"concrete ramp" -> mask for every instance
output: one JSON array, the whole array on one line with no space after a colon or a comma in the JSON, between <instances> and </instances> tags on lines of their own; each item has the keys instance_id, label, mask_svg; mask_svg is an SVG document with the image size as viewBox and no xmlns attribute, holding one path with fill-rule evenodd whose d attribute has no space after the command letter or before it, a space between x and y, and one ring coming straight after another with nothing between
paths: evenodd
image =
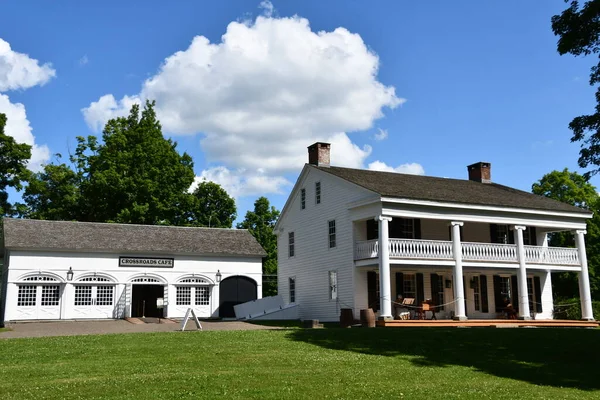
<instances>
[{"instance_id":1,"label":"concrete ramp","mask_svg":"<svg viewBox=\"0 0 600 400\"><path fill-rule=\"evenodd\" d=\"M285 304L281 296L277 295L251 301L234 306L234 309L237 319L252 320L294 320L299 318L299 304Z\"/></svg>"}]
</instances>

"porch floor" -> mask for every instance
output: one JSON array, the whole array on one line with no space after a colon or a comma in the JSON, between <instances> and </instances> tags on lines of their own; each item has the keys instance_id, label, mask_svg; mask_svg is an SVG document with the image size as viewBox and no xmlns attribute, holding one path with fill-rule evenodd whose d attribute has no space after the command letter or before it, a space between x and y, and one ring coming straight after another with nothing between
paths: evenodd
<instances>
[{"instance_id":1,"label":"porch floor","mask_svg":"<svg viewBox=\"0 0 600 400\"><path fill-rule=\"evenodd\" d=\"M600 324L600 322L596 321L562 320L520 320L498 319L474 319L465 321L445 320L390 320L386 321L382 320L377 320L377 326L382 327L499 327L497 328L510 327L574 327L597 328Z\"/></svg>"}]
</instances>

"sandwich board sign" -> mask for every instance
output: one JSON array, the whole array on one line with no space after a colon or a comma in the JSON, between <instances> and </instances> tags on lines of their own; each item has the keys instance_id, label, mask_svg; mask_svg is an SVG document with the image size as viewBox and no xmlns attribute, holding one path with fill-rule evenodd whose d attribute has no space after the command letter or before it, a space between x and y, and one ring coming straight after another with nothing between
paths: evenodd
<instances>
[{"instance_id":1,"label":"sandwich board sign","mask_svg":"<svg viewBox=\"0 0 600 400\"><path fill-rule=\"evenodd\" d=\"M184 319L182 321L180 330L183 331L185 330L185 327L190 317L191 316L192 316L197 328L197 330L202 330L202 327L193 309L192 308L188 308L185 315Z\"/></svg>"}]
</instances>

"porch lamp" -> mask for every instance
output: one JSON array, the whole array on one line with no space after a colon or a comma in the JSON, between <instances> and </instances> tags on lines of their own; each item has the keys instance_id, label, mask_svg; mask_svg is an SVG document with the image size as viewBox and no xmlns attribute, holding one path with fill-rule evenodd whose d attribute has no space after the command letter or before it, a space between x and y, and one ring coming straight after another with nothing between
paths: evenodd
<instances>
[{"instance_id":1,"label":"porch lamp","mask_svg":"<svg viewBox=\"0 0 600 400\"><path fill-rule=\"evenodd\" d=\"M72 281L74 273L72 269L72 267L70 267L68 272L67 273L67 281Z\"/></svg>"},{"instance_id":2,"label":"porch lamp","mask_svg":"<svg viewBox=\"0 0 600 400\"><path fill-rule=\"evenodd\" d=\"M221 282L222 274L221 275L220 270L218 270L216 274L216 282L219 283Z\"/></svg>"}]
</instances>

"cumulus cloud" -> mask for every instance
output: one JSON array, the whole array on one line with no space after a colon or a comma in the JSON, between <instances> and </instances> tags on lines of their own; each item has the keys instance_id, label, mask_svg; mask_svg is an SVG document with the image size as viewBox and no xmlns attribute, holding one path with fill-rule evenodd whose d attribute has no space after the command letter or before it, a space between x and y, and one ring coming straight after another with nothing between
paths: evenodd
<instances>
[{"instance_id":1,"label":"cumulus cloud","mask_svg":"<svg viewBox=\"0 0 600 400\"><path fill-rule=\"evenodd\" d=\"M267 0L263 0L259 5L259 8L263 10L263 15L267 17L271 17L272 16L274 11L274 7L271 1Z\"/></svg>"},{"instance_id":2,"label":"cumulus cloud","mask_svg":"<svg viewBox=\"0 0 600 400\"><path fill-rule=\"evenodd\" d=\"M0 94L0 113L6 114L7 118L5 129L6 134L13 137L19 143L25 143L32 146L32 155L28 165L28 168L36 172L40 170L42 163L46 162L50 157L50 152L47 146L44 145L40 146L35 143L35 139L32 133L32 129L26 115L26 111L24 105L20 103L11 103L8 95Z\"/></svg>"},{"instance_id":3,"label":"cumulus cloud","mask_svg":"<svg viewBox=\"0 0 600 400\"><path fill-rule=\"evenodd\" d=\"M12 50L10 44L2 39L0 39L0 93L5 91L30 88L34 86L46 84L51 78L56 77L56 73L49 62L40 66L38 60L31 58L26 54L16 52Z\"/></svg>"},{"instance_id":4,"label":"cumulus cloud","mask_svg":"<svg viewBox=\"0 0 600 400\"><path fill-rule=\"evenodd\" d=\"M79 59L78 62L80 66L83 66L89 63L89 59L88 59L87 55L85 55Z\"/></svg>"},{"instance_id":5,"label":"cumulus cloud","mask_svg":"<svg viewBox=\"0 0 600 400\"><path fill-rule=\"evenodd\" d=\"M374 134L374 140L378 141L382 141L388 138L388 131L380 128L378 128L378 132Z\"/></svg>"},{"instance_id":6,"label":"cumulus cloud","mask_svg":"<svg viewBox=\"0 0 600 400\"><path fill-rule=\"evenodd\" d=\"M27 117L25 107L22 103L11 103L9 96L2 92L27 89L37 85L44 85L57 74L49 62L40 66L38 60L31 58L25 54L13 51L9 43L0 38L0 113L6 114L7 122L4 133L11 136L19 143L25 143L32 146L32 155L27 166L34 171L39 171L41 167L50 157L50 152L47 146L36 144L30 123Z\"/></svg>"},{"instance_id":7,"label":"cumulus cloud","mask_svg":"<svg viewBox=\"0 0 600 400\"><path fill-rule=\"evenodd\" d=\"M202 171L200 175L196 177L190 191L191 193L201 181L211 181L219 184L233 197L247 196L252 195L261 195L265 193L283 193L285 189L293 184L283 177L273 176L267 176L259 172L256 174L248 174L246 170L241 169L236 171L232 171L223 166L211 168Z\"/></svg>"},{"instance_id":8,"label":"cumulus cloud","mask_svg":"<svg viewBox=\"0 0 600 400\"><path fill-rule=\"evenodd\" d=\"M424 168L420 164L416 163L408 163L400 165L397 167L388 166L386 163L379 161L374 161L368 165L368 169L378 171L391 172L408 174L421 175L425 174Z\"/></svg>"},{"instance_id":9,"label":"cumulus cloud","mask_svg":"<svg viewBox=\"0 0 600 400\"><path fill-rule=\"evenodd\" d=\"M230 22L220 43L211 43L206 37L196 36L189 47L166 58L156 74L145 81L139 93L118 100L109 93L82 110L85 120L92 130L99 131L108 119L125 114L132 103L152 99L157 100L157 113L166 132L174 135L203 134L200 143L209 163L225 167L234 174L243 169L242 186L249 175L275 178L297 169L307 160L306 147L314 142L332 140L332 164L361 167L372 148L353 144L346 133L370 129L375 121L382 117L384 108L394 109L404 101L396 95L395 88L377 81L379 58L364 42L360 36L340 27L332 31L313 32L307 20L299 17L283 18L268 17L273 10L265 4L266 14L251 22Z\"/></svg>"}]
</instances>

